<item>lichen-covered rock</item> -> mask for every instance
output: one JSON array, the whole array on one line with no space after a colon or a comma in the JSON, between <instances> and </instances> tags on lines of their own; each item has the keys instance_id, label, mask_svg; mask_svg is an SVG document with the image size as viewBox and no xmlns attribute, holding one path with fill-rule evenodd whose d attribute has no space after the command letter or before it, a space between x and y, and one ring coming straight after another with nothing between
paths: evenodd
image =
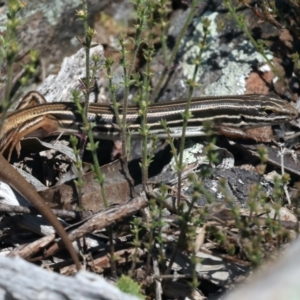
<instances>
[{"instance_id":1,"label":"lichen-covered rock","mask_svg":"<svg viewBox=\"0 0 300 300\"><path fill-rule=\"evenodd\" d=\"M83 27L82 22L76 21L76 10L79 10L82 6L82 1L78 0L63 0L59 1L55 0L43 1L31 0L33 1L27 1L26 6L20 13L23 24L19 29L19 39L22 46L22 52L26 53L29 50L34 48L40 51L40 55L44 58L46 57L50 60L57 59L62 60L63 57L75 51L70 49L75 47L79 48L79 43L75 43L74 40L75 36L83 34ZM109 1L88 0L89 20L93 21L94 16L106 6ZM5 27L7 8L5 5L2 12L0 15L0 33L3 34Z\"/></svg>"},{"instance_id":2,"label":"lichen-covered rock","mask_svg":"<svg viewBox=\"0 0 300 300\"><path fill-rule=\"evenodd\" d=\"M81 21L77 21L76 10L82 9L82 1L78 0L63 0L59 1L55 0L43 1L32 0L26 2L26 7L18 13L22 21L22 25L18 29L18 39L21 46L21 50L18 56L22 59L14 66L13 79L13 85L17 80L17 74L23 71L22 63L26 63L26 56L31 49L35 49L38 51L42 67L42 77L46 78L49 73L56 73L59 69L59 65L65 56L70 56L81 47L75 36L83 36L83 25ZM91 25L95 16L98 13L110 2L106 0L88 0L89 22ZM4 35L6 26L7 16L7 8L6 5L0 9L0 35ZM5 87L5 81L0 83L0 99L2 99ZM2 66L1 74L6 74L5 63Z\"/></svg>"}]
</instances>

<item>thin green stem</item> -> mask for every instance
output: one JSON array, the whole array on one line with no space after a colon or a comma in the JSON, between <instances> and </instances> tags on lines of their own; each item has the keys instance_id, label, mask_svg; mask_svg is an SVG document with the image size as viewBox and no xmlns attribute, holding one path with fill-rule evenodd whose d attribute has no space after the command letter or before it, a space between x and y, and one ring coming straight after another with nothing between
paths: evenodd
<instances>
[{"instance_id":1,"label":"thin green stem","mask_svg":"<svg viewBox=\"0 0 300 300\"><path fill-rule=\"evenodd\" d=\"M155 101L161 89L165 83L166 79L166 77L170 69L171 65L174 61L176 56L179 49L180 44L182 41L188 27L193 18L196 11L196 6L198 5L199 1L200 0L193 0L191 5L189 14L179 34L175 45L173 49L169 59L162 73L162 74L157 82L158 82L152 95L152 100L154 100Z\"/></svg>"},{"instance_id":2,"label":"thin green stem","mask_svg":"<svg viewBox=\"0 0 300 300\"><path fill-rule=\"evenodd\" d=\"M124 94L122 110L122 125L120 129L121 130L122 148L122 153L124 157L127 153L127 128L126 119L127 113L128 99L130 87L134 82L134 80L131 80L132 72L135 61L138 53L139 47L141 43L141 35L143 31L147 11L146 0L137 0L133 2L136 6L137 18L137 24L135 25L136 31L134 40L134 46L133 53L130 59L128 64L126 57L127 52L125 48L126 43L125 45L124 41L120 40L122 49L122 57L121 59L123 67L124 77Z\"/></svg>"},{"instance_id":3,"label":"thin green stem","mask_svg":"<svg viewBox=\"0 0 300 300\"><path fill-rule=\"evenodd\" d=\"M282 81L283 81L283 77L282 76L278 70L273 64L270 60L265 53L264 47L263 44L256 41L251 34L248 29L247 24L242 15L238 15L236 12L236 8L233 5L231 0L225 0L225 5L228 9L230 14L236 22L238 26L244 33L250 41L254 47L263 57L276 76Z\"/></svg>"},{"instance_id":4,"label":"thin green stem","mask_svg":"<svg viewBox=\"0 0 300 300\"><path fill-rule=\"evenodd\" d=\"M148 149L147 149L149 133L150 129L148 125L147 118L148 108L150 104L149 98L151 89L150 84L150 79L152 75L151 70L151 63L154 50L151 46L146 51L145 49L144 57L147 62L146 66L146 70L144 73L145 79L144 77L144 82L142 86L142 96L139 102L140 112L139 112L141 119L141 126L140 131L142 138L142 161L141 165L142 171L142 182L144 190L146 191L146 187L148 180L148 169L153 157L152 153L148 154Z\"/></svg>"},{"instance_id":5,"label":"thin green stem","mask_svg":"<svg viewBox=\"0 0 300 300\"><path fill-rule=\"evenodd\" d=\"M7 69L5 93L5 97L2 103L2 109L0 127L0 132L1 132L3 124L6 118L8 110L11 104L10 99L11 84L12 74L13 65L12 63L7 65Z\"/></svg>"},{"instance_id":6,"label":"thin green stem","mask_svg":"<svg viewBox=\"0 0 300 300\"><path fill-rule=\"evenodd\" d=\"M197 85L196 78L201 61L202 56L204 51L206 47L208 32L209 34L209 29L208 29L210 24L208 20L204 18L203 23L204 34L202 42L200 46L199 53L197 57L194 62L195 66L192 80L188 81L189 86L189 90L187 102L186 106L185 111L182 115L183 116L183 120L182 133L179 152L179 160L177 168L178 168L177 172L178 176L178 185L177 206L180 210L181 199L181 195L182 173L184 168L183 159L183 155L185 143L186 131L188 125L188 121L192 116L190 112L190 106L194 89Z\"/></svg>"}]
</instances>

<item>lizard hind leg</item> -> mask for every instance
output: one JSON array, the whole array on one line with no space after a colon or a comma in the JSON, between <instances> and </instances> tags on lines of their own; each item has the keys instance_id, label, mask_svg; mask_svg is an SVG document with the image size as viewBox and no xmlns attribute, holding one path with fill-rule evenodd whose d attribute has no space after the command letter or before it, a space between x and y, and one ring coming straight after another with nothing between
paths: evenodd
<instances>
[{"instance_id":1,"label":"lizard hind leg","mask_svg":"<svg viewBox=\"0 0 300 300\"><path fill-rule=\"evenodd\" d=\"M8 138L1 152L2 154L6 150L8 150L8 161L10 160L13 150L16 149L18 157L20 155L21 147L20 140L25 137L32 136L42 138L46 136L50 132L56 131L60 127L57 119L50 115L51 116L41 116L31 119L30 122L25 122L11 133Z\"/></svg>"},{"instance_id":2,"label":"lizard hind leg","mask_svg":"<svg viewBox=\"0 0 300 300\"><path fill-rule=\"evenodd\" d=\"M14 141L18 139L19 127L16 127L13 132L11 132L5 141L5 142L1 149L1 154L5 154L3 153L8 150L9 151L8 155L8 159L6 160L10 161L11 155L14 148L13 144L17 145L15 147L18 154L20 150L20 145L15 143Z\"/></svg>"}]
</instances>

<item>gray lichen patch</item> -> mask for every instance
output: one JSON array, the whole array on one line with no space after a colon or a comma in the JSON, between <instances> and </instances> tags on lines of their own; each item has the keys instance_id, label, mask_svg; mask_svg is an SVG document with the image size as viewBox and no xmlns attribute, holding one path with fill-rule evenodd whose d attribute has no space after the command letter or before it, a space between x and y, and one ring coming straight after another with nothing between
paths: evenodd
<instances>
[{"instance_id":1,"label":"gray lichen patch","mask_svg":"<svg viewBox=\"0 0 300 300\"><path fill-rule=\"evenodd\" d=\"M63 14L66 10L66 7L70 10L80 6L82 2L83 1L77 0L53 0L49 1L27 1L25 9L21 10L20 15L23 17L28 18L35 15L37 13L42 13L42 14L52 26L57 25L58 22L60 22L60 19Z\"/></svg>"},{"instance_id":2,"label":"gray lichen patch","mask_svg":"<svg viewBox=\"0 0 300 300\"><path fill-rule=\"evenodd\" d=\"M204 16L194 19L193 23L195 27L194 31L192 36L187 36L183 39L182 43L183 47L182 51L184 52L182 65L183 69L183 75L188 78L191 78L195 67L192 62L197 56L199 52L199 47L196 45L201 42L204 34L203 29L203 18L207 18L211 23L210 27L210 31L207 42L209 44L206 50L203 54L202 59L204 65L211 58L211 54L214 50L214 46L218 40L217 24L215 20L218 15L217 11L212 13L206 14ZM198 82L204 71L204 68L200 68L196 80Z\"/></svg>"},{"instance_id":3,"label":"gray lichen patch","mask_svg":"<svg viewBox=\"0 0 300 300\"><path fill-rule=\"evenodd\" d=\"M183 52L183 64L182 62L183 75L187 78L192 78L194 70L193 59L199 54L199 48L197 45L202 41L204 33L203 30L203 18L210 19L210 31L207 40L207 47L202 56L202 62L197 75L196 81L203 85L203 94L207 95L244 94L246 87L246 79L254 67L258 67L265 63L265 59L260 53L256 51L253 45L246 39L240 43L235 40L227 44L221 39L217 24L219 17L217 12L210 12L194 20L194 26L193 35L185 38L182 44ZM270 60L273 58L270 52L265 53Z\"/></svg>"},{"instance_id":4,"label":"gray lichen patch","mask_svg":"<svg viewBox=\"0 0 300 300\"><path fill-rule=\"evenodd\" d=\"M60 20L61 15L64 13L66 6L69 10L80 6L81 2L80 0L65 0L63 1L53 0L51 1L26 1L26 7L20 11L20 17L24 20L28 19L38 13L41 13L47 20L51 25L57 25ZM4 32L6 30L7 14L7 8L4 6L3 11L0 15L0 32Z\"/></svg>"}]
</instances>

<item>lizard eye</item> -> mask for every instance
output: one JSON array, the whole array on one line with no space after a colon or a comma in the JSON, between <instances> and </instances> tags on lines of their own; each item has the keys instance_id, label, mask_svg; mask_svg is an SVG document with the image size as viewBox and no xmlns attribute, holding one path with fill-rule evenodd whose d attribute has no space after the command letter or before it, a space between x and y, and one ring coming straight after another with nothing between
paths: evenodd
<instances>
[{"instance_id":1,"label":"lizard eye","mask_svg":"<svg viewBox=\"0 0 300 300\"><path fill-rule=\"evenodd\" d=\"M274 111L270 109L266 109L265 112L266 115L270 116L274 115Z\"/></svg>"},{"instance_id":2,"label":"lizard eye","mask_svg":"<svg viewBox=\"0 0 300 300\"><path fill-rule=\"evenodd\" d=\"M241 121L246 122L246 117L244 115L240 115L240 117Z\"/></svg>"}]
</instances>

